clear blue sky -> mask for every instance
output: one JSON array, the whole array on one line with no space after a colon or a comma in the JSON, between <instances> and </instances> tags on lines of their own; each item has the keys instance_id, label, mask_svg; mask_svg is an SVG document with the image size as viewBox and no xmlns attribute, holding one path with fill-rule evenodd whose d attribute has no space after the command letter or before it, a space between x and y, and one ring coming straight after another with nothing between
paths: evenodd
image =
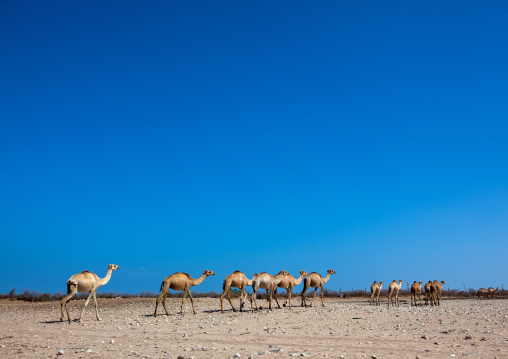
<instances>
[{"instance_id":1,"label":"clear blue sky","mask_svg":"<svg viewBox=\"0 0 508 359\"><path fill-rule=\"evenodd\" d=\"M368 288L372 282L445 280L450 288L506 285L508 232L508 3L502 1L398 2L292 1L262 2L255 1L69 2L2 2L0 8L0 234L2 249L0 264L0 293L16 287L48 292L65 291L68 277L87 268L103 277L110 262L121 266L103 290L124 292L157 291L164 276L182 270L197 278L205 268L217 272L197 289L221 291L223 277L239 268L250 277L257 272L336 271L328 285L330 289Z\"/></svg>"}]
</instances>

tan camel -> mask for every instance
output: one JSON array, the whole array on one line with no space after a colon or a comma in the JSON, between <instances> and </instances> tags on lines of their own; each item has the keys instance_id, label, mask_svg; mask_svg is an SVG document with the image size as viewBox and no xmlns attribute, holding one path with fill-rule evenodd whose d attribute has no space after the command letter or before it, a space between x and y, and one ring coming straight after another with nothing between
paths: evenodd
<instances>
[{"instance_id":1,"label":"tan camel","mask_svg":"<svg viewBox=\"0 0 508 359\"><path fill-rule=\"evenodd\" d=\"M78 274L73 275L67 282L67 295L61 299L61 316L60 320L64 321L64 305L66 310L69 323L71 322L68 309L67 304L78 292L85 293L90 293L85 303L78 321L81 321L84 312L91 298L93 298L95 306L97 320L101 320L98 313L96 294L98 288L108 283L111 277L112 271L119 269L119 266L114 264L109 264L106 276L100 279L97 275L86 270Z\"/></svg>"},{"instance_id":2,"label":"tan camel","mask_svg":"<svg viewBox=\"0 0 508 359\"><path fill-rule=\"evenodd\" d=\"M288 302L289 306L289 309L291 309L291 300L292 292L294 287L300 284L303 279L308 273L305 271L300 271L298 279L295 279L292 275L285 271L282 271L274 276L274 280L276 280L280 277L281 279L277 286L275 286L273 292L275 300L280 310L281 307L278 301L277 294L277 287L284 289L286 289L288 297L286 303L283 304L285 307Z\"/></svg>"},{"instance_id":3,"label":"tan camel","mask_svg":"<svg viewBox=\"0 0 508 359\"><path fill-rule=\"evenodd\" d=\"M487 290L487 297L488 297L492 299L494 298L496 290L497 292L498 290L498 286L495 290L493 287L489 287Z\"/></svg>"},{"instance_id":4,"label":"tan camel","mask_svg":"<svg viewBox=\"0 0 508 359\"><path fill-rule=\"evenodd\" d=\"M324 285L330 278L331 274L335 274L334 270L329 269L327 272L327 275L324 279L319 273L313 272L304 277L304 287L302 291L302 308L303 306L307 307L307 305L305 296L307 291L310 287L314 287L314 294L310 303L310 307L312 307L313 301L315 299L318 288L321 288L320 294L321 298L322 306L325 307L323 300L323 293Z\"/></svg>"},{"instance_id":5,"label":"tan camel","mask_svg":"<svg viewBox=\"0 0 508 359\"><path fill-rule=\"evenodd\" d=\"M438 284L440 283L436 280L432 283L431 288L431 306L435 305L440 306L441 297L441 293L443 286L445 283L445 281L441 281L441 285Z\"/></svg>"},{"instance_id":6,"label":"tan camel","mask_svg":"<svg viewBox=\"0 0 508 359\"><path fill-rule=\"evenodd\" d=\"M251 311L254 312L254 307L258 310L263 309L259 307L258 308L256 299L259 289L266 289L267 300L269 303L269 310L272 310L272 302L273 292L282 279L280 275L277 279L276 279L266 272L262 272L262 273L255 276L252 280L252 285L253 293L250 294L249 297L251 305ZM282 275L290 274L287 271L281 271ZM254 306L252 305L254 301Z\"/></svg>"},{"instance_id":7,"label":"tan camel","mask_svg":"<svg viewBox=\"0 0 508 359\"><path fill-rule=\"evenodd\" d=\"M379 306L379 298L382 287L384 283L383 281L379 282L379 284L375 281L371 286L370 291L371 289L371 298L369 301L370 305L375 305ZM375 298L376 296L376 300Z\"/></svg>"},{"instance_id":8,"label":"tan camel","mask_svg":"<svg viewBox=\"0 0 508 359\"><path fill-rule=\"evenodd\" d=\"M243 272L238 270L233 273L229 275L224 279L223 286L223 292L220 298L221 308L221 312L224 313L223 308L223 300L227 292L228 300L232 307L233 311L236 311L231 301L231 287L238 288L241 290L240 297L240 311L242 311L247 294L245 290L246 286L252 285L252 280L254 279L249 280ZM254 273L254 277L258 275L258 273Z\"/></svg>"},{"instance_id":9,"label":"tan camel","mask_svg":"<svg viewBox=\"0 0 508 359\"><path fill-rule=\"evenodd\" d=\"M399 292L403 282L401 279L399 282L399 284L397 284L396 280L393 280L391 284L389 285L388 294L388 308L390 305L390 301L392 302L392 306L394 306L394 302L392 296L395 295L395 305L399 307L399 302L398 298Z\"/></svg>"},{"instance_id":10,"label":"tan camel","mask_svg":"<svg viewBox=\"0 0 508 359\"><path fill-rule=\"evenodd\" d=\"M429 305L429 304L431 297L431 289L432 283L433 282L429 281L425 284L425 305Z\"/></svg>"},{"instance_id":11,"label":"tan camel","mask_svg":"<svg viewBox=\"0 0 508 359\"><path fill-rule=\"evenodd\" d=\"M483 288L480 288L478 291L478 299L481 300L483 296L483 299L487 299L486 298L488 294L488 293L487 289Z\"/></svg>"},{"instance_id":12,"label":"tan camel","mask_svg":"<svg viewBox=\"0 0 508 359\"><path fill-rule=\"evenodd\" d=\"M421 290L422 282L417 282L415 280L411 287L411 306L413 306L413 300L414 302L414 306L417 306L417 298L419 299L420 303L420 305L422 305L421 294Z\"/></svg>"},{"instance_id":13,"label":"tan camel","mask_svg":"<svg viewBox=\"0 0 508 359\"><path fill-rule=\"evenodd\" d=\"M181 308L181 315L183 315L183 307L186 296L188 294L190 298L194 314L196 314L194 306L193 298L191 294L190 289L192 286L196 286L202 283L207 276L215 275L214 271L205 270L201 276L197 279L193 279L190 275L186 273L182 273L178 272L166 277L162 282L160 289L161 293L159 295L156 300L156 304L154 314L156 318L157 308L162 298L162 303L166 313L169 317L168 311L166 307L166 300L169 289L172 289L178 291L184 291Z\"/></svg>"}]
</instances>

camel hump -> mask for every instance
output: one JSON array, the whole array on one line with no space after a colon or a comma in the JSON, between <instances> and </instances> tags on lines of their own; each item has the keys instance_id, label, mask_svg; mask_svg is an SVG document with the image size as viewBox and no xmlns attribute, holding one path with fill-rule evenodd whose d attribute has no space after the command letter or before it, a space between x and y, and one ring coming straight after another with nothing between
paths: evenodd
<instances>
[{"instance_id":1,"label":"camel hump","mask_svg":"<svg viewBox=\"0 0 508 359\"><path fill-rule=\"evenodd\" d=\"M233 273L244 273L239 270L237 270Z\"/></svg>"},{"instance_id":2,"label":"camel hump","mask_svg":"<svg viewBox=\"0 0 508 359\"><path fill-rule=\"evenodd\" d=\"M90 271L86 270L82 271L81 273L85 274L86 273L92 273Z\"/></svg>"}]
</instances>

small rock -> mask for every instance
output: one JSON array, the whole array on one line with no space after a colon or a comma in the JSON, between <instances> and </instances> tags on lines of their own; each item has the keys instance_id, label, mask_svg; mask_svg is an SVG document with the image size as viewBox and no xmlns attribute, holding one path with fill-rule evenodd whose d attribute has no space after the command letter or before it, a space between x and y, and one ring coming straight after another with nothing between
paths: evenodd
<instances>
[{"instance_id":1,"label":"small rock","mask_svg":"<svg viewBox=\"0 0 508 359\"><path fill-rule=\"evenodd\" d=\"M115 342L114 338L113 340L112 338L110 341L111 344L114 344Z\"/></svg>"},{"instance_id":2,"label":"small rock","mask_svg":"<svg viewBox=\"0 0 508 359\"><path fill-rule=\"evenodd\" d=\"M379 358L375 355L373 355L372 354L371 359L377 359Z\"/></svg>"},{"instance_id":3,"label":"small rock","mask_svg":"<svg viewBox=\"0 0 508 359\"><path fill-rule=\"evenodd\" d=\"M234 358L240 358L241 357L239 353L236 353L234 356Z\"/></svg>"},{"instance_id":4,"label":"small rock","mask_svg":"<svg viewBox=\"0 0 508 359\"><path fill-rule=\"evenodd\" d=\"M304 357L308 357L311 356L307 353L301 353L300 356Z\"/></svg>"},{"instance_id":5,"label":"small rock","mask_svg":"<svg viewBox=\"0 0 508 359\"><path fill-rule=\"evenodd\" d=\"M421 335L421 338L427 340L429 337L427 335L423 335L422 337Z\"/></svg>"},{"instance_id":6,"label":"small rock","mask_svg":"<svg viewBox=\"0 0 508 359\"><path fill-rule=\"evenodd\" d=\"M63 350L59 350L57 353L57 355L63 355L64 353L64 351Z\"/></svg>"},{"instance_id":7,"label":"small rock","mask_svg":"<svg viewBox=\"0 0 508 359\"><path fill-rule=\"evenodd\" d=\"M473 339L472 335L466 335L465 338L466 340Z\"/></svg>"}]
</instances>

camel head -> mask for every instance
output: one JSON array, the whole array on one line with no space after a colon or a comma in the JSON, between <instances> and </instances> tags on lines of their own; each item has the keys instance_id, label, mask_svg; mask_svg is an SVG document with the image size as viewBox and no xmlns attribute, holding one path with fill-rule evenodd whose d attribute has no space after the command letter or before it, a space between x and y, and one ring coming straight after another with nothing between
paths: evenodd
<instances>
[{"instance_id":1,"label":"camel head","mask_svg":"<svg viewBox=\"0 0 508 359\"><path fill-rule=\"evenodd\" d=\"M422 283L421 280L420 282L418 282L421 287Z\"/></svg>"},{"instance_id":2,"label":"camel head","mask_svg":"<svg viewBox=\"0 0 508 359\"><path fill-rule=\"evenodd\" d=\"M399 285L402 285L403 284L403 280L399 280Z\"/></svg>"},{"instance_id":3,"label":"camel head","mask_svg":"<svg viewBox=\"0 0 508 359\"><path fill-rule=\"evenodd\" d=\"M208 276L215 275L215 273L213 271L209 270L205 270L203 273L203 275Z\"/></svg>"},{"instance_id":4,"label":"camel head","mask_svg":"<svg viewBox=\"0 0 508 359\"><path fill-rule=\"evenodd\" d=\"M335 274L336 272L334 270L330 269L326 272L330 274Z\"/></svg>"},{"instance_id":5,"label":"camel head","mask_svg":"<svg viewBox=\"0 0 508 359\"><path fill-rule=\"evenodd\" d=\"M259 273L254 273L253 276L255 277L259 276Z\"/></svg>"},{"instance_id":6,"label":"camel head","mask_svg":"<svg viewBox=\"0 0 508 359\"><path fill-rule=\"evenodd\" d=\"M119 269L119 266L114 264L109 264L108 266L108 270L114 270L112 271Z\"/></svg>"},{"instance_id":7,"label":"camel head","mask_svg":"<svg viewBox=\"0 0 508 359\"><path fill-rule=\"evenodd\" d=\"M299 273L301 274L299 275L306 276L309 274L305 271L300 271Z\"/></svg>"},{"instance_id":8,"label":"camel head","mask_svg":"<svg viewBox=\"0 0 508 359\"><path fill-rule=\"evenodd\" d=\"M385 283L381 281L382 282L379 282L380 287L381 286Z\"/></svg>"}]
</instances>

